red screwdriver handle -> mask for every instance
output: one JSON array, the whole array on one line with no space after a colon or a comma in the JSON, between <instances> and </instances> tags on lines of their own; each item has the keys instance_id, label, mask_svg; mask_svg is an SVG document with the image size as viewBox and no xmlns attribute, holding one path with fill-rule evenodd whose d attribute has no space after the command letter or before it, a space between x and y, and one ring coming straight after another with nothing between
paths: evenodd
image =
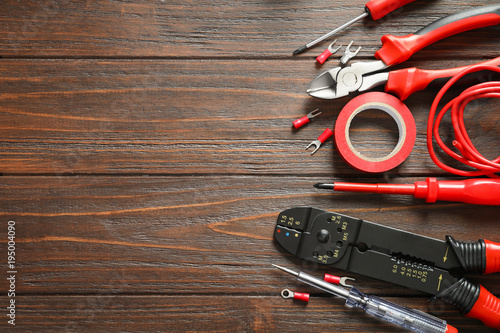
<instances>
[{"instance_id":1,"label":"red screwdriver handle","mask_svg":"<svg viewBox=\"0 0 500 333\"><path fill-rule=\"evenodd\" d=\"M423 70L415 68L416 67L393 71L389 72L388 80L385 86L385 91L394 94L402 100L406 99L415 92L426 89L428 85L434 82L436 83L442 80L444 84L447 80L461 72L470 66L463 66L454 68L439 70ZM498 57L476 65L483 65L500 66L500 57Z\"/></svg>"},{"instance_id":2,"label":"red screwdriver handle","mask_svg":"<svg viewBox=\"0 0 500 333\"><path fill-rule=\"evenodd\" d=\"M414 34L403 36L384 35L381 40L383 45L382 48L375 53L375 57L381 60L389 66L401 63L408 59L415 53L421 49L438 41L449 36L457 34L466 31L488 26L495 25L500 23L500 4L494 4L471 9L459 12L440 19L432 23Z\"/></svg>"},{"instance_id":3,"label":"red screwdriver handle","mask_svg":"<svg viewBox=\"0 0 500 333\"><path fill-rule=\"evenodd\" d=\"M414 197L424 199L430 204L439 200L460 202L481 205L500 205L500 178L493 179L481 178L477 178L453 181L438 181L435 177L430 177L423 181L418 181L414 183L415 187Z\"/></svg>"},{"instance_id":4,"label":"red screwdriver handle","mask_svg":"<svg viewBox=\"0 0 500 333\"><path fill-rule=\"evenodd\" d=\"M383 17L389 13L411 2L416 1L414 0L370 0L365 6L370 15L373 20L377 20Z\"/></svg>"}]
</instances>

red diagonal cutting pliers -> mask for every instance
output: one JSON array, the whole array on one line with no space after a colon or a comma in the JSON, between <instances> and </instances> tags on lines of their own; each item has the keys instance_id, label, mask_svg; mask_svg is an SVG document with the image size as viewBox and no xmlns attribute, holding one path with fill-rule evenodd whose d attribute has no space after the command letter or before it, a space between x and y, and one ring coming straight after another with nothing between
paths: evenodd
<instances>
[{"instance_id":1,"label":"red diagonal cutting pliers","mask_svg":"<svg viewBox=\"0 0 500 333\"><path fill-rule=\"evenodd\" d=\"M453 77L467 67L438 70L421 70L414 68L382 73L378 73L387 68L405 61L421 49L451 35L478 28L500 24L500 4L494 4L471 9L456 13L440 19L432 23L414 34L399 37L390 35L384 35L381 40L383 45L375 54L376 61L354 63L347 67L337 67L320 74L311 84L307 92L314 97L324 99L334 99L346 96L355 91L365 91L379 85L385 84L385 91L393 93L403 100L416 91L423 90L434 80ZM486 65L500 66L500 57L482 63Z\"/></svg>"}]
</instances>

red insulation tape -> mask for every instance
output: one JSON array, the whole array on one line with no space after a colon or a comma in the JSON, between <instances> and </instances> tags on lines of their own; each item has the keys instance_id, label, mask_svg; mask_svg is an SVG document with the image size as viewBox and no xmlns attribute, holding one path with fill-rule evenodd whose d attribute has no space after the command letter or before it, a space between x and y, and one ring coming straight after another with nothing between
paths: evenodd
<instances>
[{"instance_id":1,"label":"red insulation tape","mask_svg":"<svg viewBox=\"0 0 500 333\"><path fill-rule=\"evenodd\" d=\"M416 126L413 116L410 111L404 103L395 97L386 93L378 92L370 92L356 97L346 104L338 116L335 126L335 141L339 153L347 163L358 170L373 173L377 173L387 171L399 165L408 157L412 150L415 142L416 134ZM356 115L367 110L379 110L387 113L393 118L397 125L399 133L399 137L398 142L392 152L384 157L376 158L364 156L355 149L349 137L349 131L352 121Z\"/></svg>"}]
</instances>

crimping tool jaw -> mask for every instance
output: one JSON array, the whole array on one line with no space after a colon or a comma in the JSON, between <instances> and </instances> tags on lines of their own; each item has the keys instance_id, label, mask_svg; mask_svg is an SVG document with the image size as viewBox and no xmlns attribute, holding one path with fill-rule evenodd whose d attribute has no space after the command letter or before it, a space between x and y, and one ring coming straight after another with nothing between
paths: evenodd
<instances>
[{"instance_id":1,"label":"crimping tool jaw","mask_svg":"<svg viewBox=\"0 0 500 333\"><path fill-rule=\"evenodd\" d=\"M345 219L349 219L338 214L334 214L316 209L311 207L296 207L282 212L279 216L274 235L277 242L289 252L299 257L313 262L330 265L337 263L346 257L346 255L352 247L351 243L355 239L356 233L355 218L352 223L348 223Z\"/></svg>"},{"instance_id":2,"label":"crimping tool jaw","mask_svg":"<svg viewBox=\"0 0 500 333\"><path fill-rule=\"evenodd\" d=\"M363 84L366 74L374 73L382 70L388 67L383 61L379 60L375 61L354 63L346 67L337 67L320 74L317 78L313 80L306 92L313 97L323 99L335 99L347 96L351 93L359 90ZM374 81L369 84L373 85Z\"/></svg>"}]
</instances>

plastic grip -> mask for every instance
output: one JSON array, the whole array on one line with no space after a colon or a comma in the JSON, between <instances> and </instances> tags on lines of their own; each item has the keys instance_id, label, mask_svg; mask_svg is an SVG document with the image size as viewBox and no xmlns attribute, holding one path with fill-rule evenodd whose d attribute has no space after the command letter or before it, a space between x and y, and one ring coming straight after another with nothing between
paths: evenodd
<instances>
[{"instance_id":1,"label":"plastic grip","mask_svg":"<svg viewBox=\"0 0 500 333\"><path fill-rule=\"evenodd\" d=\"M389 72L388 80L385 87L385 91L394 94L402 100L406 99L411 95L416 92L426 89L428 85L434 81L441 79L448 79L458 74L470 66L463 66L449 69L437 70L421 70L414 67L412 68L398 70ZM500 66L500 57L492 59L476 65L485 65Z\"/></svg>"},{"instance_id":2,"label":"plastic grip","mask_svg":"<svg viewBox=\"0 0 500 333\"><path fill-rule=\"evenodd\" d=\"M419 181L415 182L415 192L414 196L417 198L425 198L427 203L432 203L438 200L453 201L479 205L500 205L500 179L488 179L484 178L470 179L455 181L438 181L435 177L430 177L423 181Z\"/></svg>"},{"instance_id":3,"label":"plastic grip","mask_svg":"<svg viewBox=\"0 0 500 333\"><path fill-rule=\"evenodd\" d=\"M324 277L324 281L335 284L339 284L341 279L339 276L329 275L331 274L325 274Z\"/></svg>"},{"instance_id":4,"label":"plastic grip","mask_svg":"<svg viewBox=\"0 0 500 333\"><path fill-rule=\"evenodd\" d=\"M317 62L321 64L323 64L332 54L329 49L326 49L323 53L316 58Z\"/></svg>"},{"instance_id":5,"label":"plastic grip","mask_svg":"<svg viewBox=\"0 0 500 333\"><path fill-rule=\"evenodd\" d=\"M414 0L370 0L365 6L373 20L377 20L383 17L389 13L411 2L416 1Z\"/></svg>"},{"instance_id":6,"label":"plastic grip","mask_svg":"<svg viewBox=\"0 0 500 333\"><path fill-rule=\"evenodd\" d=\"M295 129L298 129L304 125L308 123L309 123L310 120L309 120L308 116L304 116L300 118L294 121L293 120L293 125Z\"/></svg>"},{"instance_id":7,"label":"plastic grip","mask_svg":"<svg viewBox=\"0 0 500 333\"><path fill-rule=\"evenodd\" d=\"M500 300L483 287L481 285L479 295L477 300L471 310L464 315L467 317L478 319L483 322L486 326L494 328L500 331Z\"/></svg>"},{"instance_id":8,"label":"plastic grip","mask_svg":"<svg viewBox=\"0 0 500 333\"><path fill-rule=\"evenodd\" d=\"M318 140L322 143L323 143L329 138L333 135L333 131L328 128L326 128L322 134L318 137Z\"/></svg>"},{"instance_id":9,"label":"plastic grip","mask_svg":"<svg viewBox=\"0 0 500 333\"><path fill-rule=\"evenodd\" d=\"M495 25L500 23L500 4L495 4L472 9L456 13L438 20L432 23L414 34L403 36L384 35L381 39L383 47L375 53L375 57L381 60L389 66L401 63L408 59L415 53L421 49L438 41L447 37L466 31L488 26Z\"/></svg>"},{"instance_id":10,"label":"plastic grip","mask_svg":"<svg viewBox=\"0 0 500 333\"><path fill-rule=\"evenodd\" d=\"M304 302L308 302L310 297L310 294L306 293L294 292L294 294L293 298L297 300L303 301Z\"/></svg>"},{"instance_id":11,"label":"plastic grip","mask_svg":"<svg viewBox=\"0 0 500 333\"><path fill-rule=\"evenodd\" d=\"M385 87L385 92L391 93L395 95L403 101L415 92L420 91L425 89L432 80L429 76L426 71L415 68L406 69L389 72L389 77Z\"/></svg>"},{"instance_id":12,"label":"plastic grip","mask_svg":"<svg viewBox=\"0 0 500 333\"><path fill-rule=\"evenodd\" d=\"M486 249L486 268L483 273L484 274L488 274L498 272L500 272L500 243L497 243L484 239L484 241Z\"/></svg>"}]
</instances>

